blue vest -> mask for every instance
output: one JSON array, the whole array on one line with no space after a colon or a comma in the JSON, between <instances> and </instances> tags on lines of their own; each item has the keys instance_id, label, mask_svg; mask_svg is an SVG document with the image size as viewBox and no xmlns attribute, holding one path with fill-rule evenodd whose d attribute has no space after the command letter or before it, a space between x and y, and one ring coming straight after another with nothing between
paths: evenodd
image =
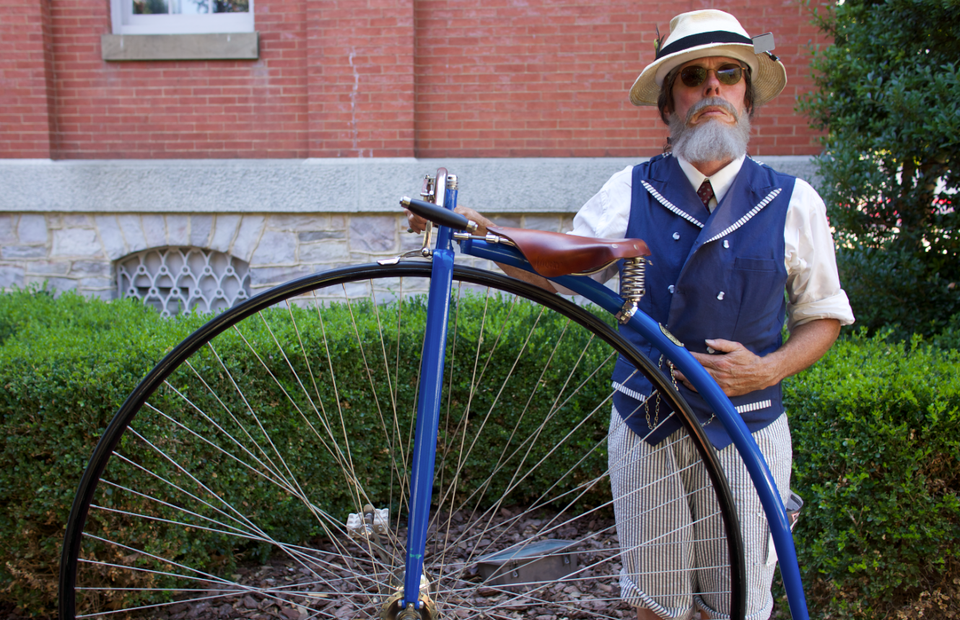
<instances>
[{"instance_id":1,"label":"blue vest","mask_svg":"<svg viewBox=\"0 0 960 620\"><path fill-rule=\"evenodd\" d=\"M674 156L658 156L633 168L632 201L626 237L645 239L653 254L646 270L646 293L639 304L641 309L677 337L690 352L707 353L705 339L720 338L739 342L761 357L781 347L786 305L785 297L784 230L787 210L795 180L747 158L734 182L712 214L703 205ZM681 426L668 405L651 395L653 385L622 357L618 360L613 376L615 406L630 428L654 446ZM731 399L752 433L777 420L783 410L780 384ZM719 451L732 442L720 422L712 419L713 411L698 394L677 383L680 391L704 426L706 434ZM621 332L655 363L662 357L647 341L630 330ZM662 360L662 369L669 376L666 360Z\"/></svg>"}]
</instances>

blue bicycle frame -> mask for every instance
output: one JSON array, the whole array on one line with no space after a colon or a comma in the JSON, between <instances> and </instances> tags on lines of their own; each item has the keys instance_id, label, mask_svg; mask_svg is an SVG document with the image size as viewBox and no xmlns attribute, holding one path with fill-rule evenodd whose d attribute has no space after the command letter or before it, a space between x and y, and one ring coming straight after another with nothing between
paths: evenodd
<instances>
[{"instance_id":1,"label":"blue bicycle frame","mask_svg":"<svg viewBox=\"0 0 960 620\"><path fill-rule=\"evenodd\" d=\"M436 246L432 253L432 271L428 305L428 319L421 370L421 386L418 403L408 534L403 608L420 609L421 579L432 489L449 305L454 259L451 231L442 225L438 230ZM809 620L795 549L785 509L773 478L757 445L739 414L714 380L687 350L673 341L658 323L638 310L625 325L649 341L678 368L713 409L732 439L750 475L768 519L792 616L796 620ZM624 300L610 289L585 276L563 276L552 280L613 314L617 314L623 308ZM476 238L459 242L462 253L531 271L530 265L516 249L502 244L491 244ZM445 189L446 170L441 168L436 177L437 204L451 210L456 207L457 189Z\"/></svg>"}]
</instances>

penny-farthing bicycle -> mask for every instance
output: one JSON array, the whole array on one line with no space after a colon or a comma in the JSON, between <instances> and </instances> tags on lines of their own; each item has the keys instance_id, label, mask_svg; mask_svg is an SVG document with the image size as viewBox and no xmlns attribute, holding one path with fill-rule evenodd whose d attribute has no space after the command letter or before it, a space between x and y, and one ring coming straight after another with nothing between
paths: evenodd
<instances>
[{"instance_id":1,"label":"penny-farthing bicycle","mask_svg":"<svg viewBox=\"0 0 960 620\"><path fill-rule=\"evenodd\" d=\"M727 551L720 595L734 617L744 617L744 557L736 511L712 445L668 376L621 337L616 328L636 330L695 385L730 433L760 495L772 532L794 619L807 617L792 539L780 496L748 430L713 380L673 336L635 307L643 288L644 243L627 240L614 242L511 229L494 229L482 238L470 233L470 223L452 211L457 199L456 180L442 168L425 182L422 199L403 202L437 224L415 256L312 275L274 288L218 315L172 350L129 396L105 431L83 476L69 520L63 550L60 584L60 617L167 617L185 605L219 610L220 617L437 619L442 618L622 618L634 613L619 600L620 549L612 518L606 436L611 406L610 372L619 355L649 377L695 447L705 484L689 494L712 493L717 511L694 518L717 521ZM577 303L497 273L456 265L455 245L462 254L536 271L577 294ZM582 275L617 260L625 260L620 295ZM645 542L655 552L691 532L666 532Z\"/></svg>"}]
</instances>

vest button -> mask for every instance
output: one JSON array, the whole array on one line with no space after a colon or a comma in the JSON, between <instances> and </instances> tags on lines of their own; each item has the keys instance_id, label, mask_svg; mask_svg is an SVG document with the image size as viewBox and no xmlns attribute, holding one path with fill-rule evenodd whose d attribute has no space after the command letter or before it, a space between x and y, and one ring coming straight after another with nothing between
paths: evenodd
<instances>
[{"instance_id":1,"label":"vest button","mask_svg":"<svg viewBox=\"0 0 960 620\"><path fill-rule=\"evenodd\" d=\"M668 290L672 295L675 291L675 286L673 285L669 285L668 288Z\"/></svg>"},{"instance_id":2,"label":"vest button","mask_svg":"<svg viewBox=\"0 0 960 620\"><path fill-rule=\"evenodd\" d=\"M729 246L729 241L725 239L723 242L723 246L726 250L727 249L731 246Z\"/></svg>"},{"instance_id":3,"label":"vest button","mask_svg":"<svg viewBox=\"0 0 960 620\"><path fill-rule=\"evenodd\" d=\"M672 236L674 240L678 240L680 239L680 235L679 232L674 232Z\"/></svg>"},{"instance_id":4,"label":"vest button","mask_svg":"<svg viewBox=\"0 0 960 620\"><path fill-rule=\"evenodd\" d=\"M725 295L726 294L722 291L717 295L717 299L719 300L723 300Z\"/></svg>"}]
</instances>

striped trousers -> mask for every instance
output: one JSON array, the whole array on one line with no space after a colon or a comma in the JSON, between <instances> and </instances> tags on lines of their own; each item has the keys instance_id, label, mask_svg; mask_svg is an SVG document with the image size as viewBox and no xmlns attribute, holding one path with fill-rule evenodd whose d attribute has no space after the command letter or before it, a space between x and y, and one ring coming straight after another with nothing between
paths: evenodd
<instances>
[{"instance_id":1,"label":"striped trousers","mask_svg":"<svg viewBox=\"0 0 960 620\"><path fill-rule=\"evenodd\" d=\"M624 424L618 412L613 409L608 440L608 456L617 530L622 555L621 596L631 605L652 610L661 618L690 618L695 608L706 610L714 618L729 618L729 608L730 571L723 522L710 479L687 432L682 429L655 446L650 446ZM737 505L744 544L747 584L747 619L766 620L772 611L771 585L776 563L767 521L751 479L734 445L729 446L718 453ZM769 426L752 434L767 462L784 502L789 495L792 450L786 413Z\"/></svg>"}]
</instances>

